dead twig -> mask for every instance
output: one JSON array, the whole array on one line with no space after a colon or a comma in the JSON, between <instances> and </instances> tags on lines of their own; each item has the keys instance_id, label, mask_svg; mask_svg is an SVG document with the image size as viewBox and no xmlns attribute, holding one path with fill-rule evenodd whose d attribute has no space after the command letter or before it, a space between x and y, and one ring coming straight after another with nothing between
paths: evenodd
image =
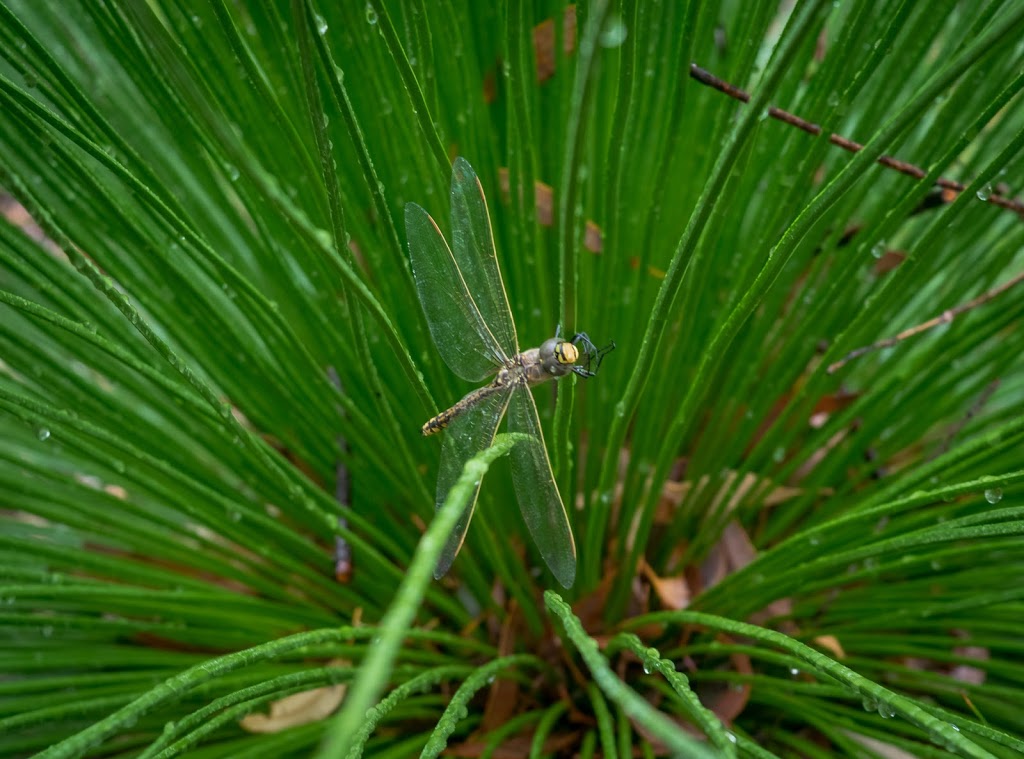
<instances>
[{"instance_id":1,"label":"dead twig","mask_svg":"<svg viewBox=\"0 0 1024 759\"><path fill-rule=\"evenodd\" d=\"M909 328L893 336L854 350L838 361L828 366L827 373L832 374L853 359L870 352L895 345L907 339L939 325L951 323L957 316L992 300L1024 280L1024 273L1020 273L1002 284L965 303L943 312L939 315L922 323Z\"/></svg>"},{"instance_id":2,"label":"dead twig","mask_svg":"<svg viewBox=\"0 0 1024 759\"><path fill-rule=\"evenodd\" d=\"M749 102L750 95L741 89L716 77L695 64L690 65L690 76L697 81L721 92L743 103ZM777 107L771 106L768 110L769 116L815 136L822 134L822 127ZM876 160L882 165L919 180L924 178L927 174L924 169L891 156L882 156ZM1012 211L1024 219L1024 202L1004 196L997 192L991 192L981 199L996 206ZM865 146L835 133L830 133L829 138L830 143L852 153L858 152ZM966 189L967 185L957 181L940 177L934 184L953 193L953 197Z\"/></svg>"}]
</instances>

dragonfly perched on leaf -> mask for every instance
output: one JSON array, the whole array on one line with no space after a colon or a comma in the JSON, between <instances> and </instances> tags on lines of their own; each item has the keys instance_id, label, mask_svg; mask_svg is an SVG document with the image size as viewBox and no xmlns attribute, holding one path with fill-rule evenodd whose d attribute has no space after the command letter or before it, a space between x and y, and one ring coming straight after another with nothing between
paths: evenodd
<instances>
[{"instance_id":1,"label":"dragonfly perched on leaf","mask_svg":"<svg viewBox=\"0 0 1024 759\"><path fill-rule=\"evenodd\" d=\"M465 380L478 382L494 374L493 382L469 393L462 400L422 425L425 436L445 430L437 488L436 505L439 509L469 459L492 444L501 419L508 413L510 432L524 433L529 439L511 448L513 481L522 516L545 562L561 585L571 588L576 576L576 549L568 517L554 480L530 386L574 373L582 377L594 376L604 356L615 347L613 342L599 350L583 332L563 340L558 331L539 347L521 352L497 261L487 207L481 184L469 163L461 157L454 161L451 185L452 249L429 214L416 203L407 203L405 213L409 249L416 286L434 342L451 371ZM479 494L479 484L448 540L435 571L435 578L446 574L463 543Z\"/></svg>"}]
</instances>

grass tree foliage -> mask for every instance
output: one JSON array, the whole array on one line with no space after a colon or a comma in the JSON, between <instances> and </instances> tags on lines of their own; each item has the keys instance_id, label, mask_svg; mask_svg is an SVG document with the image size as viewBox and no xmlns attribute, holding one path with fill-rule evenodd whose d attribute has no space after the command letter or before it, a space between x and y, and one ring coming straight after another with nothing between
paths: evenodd
<instances>
[{"instance_id":1,"label":"grass tree foliage","mask_svg":"<svg viewBox=\"0 0 1024 759\"><path fill-rule=\"evenodd\" d=\"M1024 215L1012 199L1024 184L1024 6L1019 2L645 2L528 3L119 0L75 1L0 1L0 520L0 754L55 756L438 756L773 756L1012 756L1024 753L1024 329ZM454 155L471 161L488 197L500 264L523 346L537 345L559 326L619 344L596 378L536 388L547 444L580 551L576 584L557 586L525 534L504 455L517 440L508 435L470 462L442 510L433 512L439 441L419 437L419 425L467 391L438 358L414 292L402 222L405 202L419 202L448 230L447 187ZM485 471L479 507L462 552L443 581L431 578L447 532ZM746 104L689 77L691 61L750 93ZM822 128L817 136L778 120L774 105ZM877 163L884 154L921 168L913 177ZM844 153L833 132L864 147Z\"/></svg>"}]
</instances>

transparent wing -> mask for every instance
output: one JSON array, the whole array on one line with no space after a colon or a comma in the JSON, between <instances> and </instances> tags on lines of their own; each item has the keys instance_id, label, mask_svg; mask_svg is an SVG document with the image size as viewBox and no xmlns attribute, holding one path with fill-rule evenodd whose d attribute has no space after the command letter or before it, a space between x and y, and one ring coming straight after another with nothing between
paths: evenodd
<instances>
[{"instance_id":1,"label":"transparent wing","mask_svg":"<svg viewBox=\"0 0 1024 759\"><path fill-rule=\"evenodd\" d=\"M510 391L504 390L484 399L450 422L445 434L441 454L436 495L436 508L440 508L452 487L460 476L466 462L480 451L492 444L499 424L504 414L509 401ZM480 487L478 482L466 508L449 537L435 570L435 579L443 576L449 569L461 547L474 512Z\"/></svg>"},{"instance_id":2,"label":"transparent wing","mask_svg":"<svg viewBox=\"0 0 1024 759\"><path fill-rule=\"evenodd\" d=\"M511 450L512 472L517 497L524 520L543 558L558 581L567 589L573 585L576 572L576 549L568 517L554 479L543 438L535 403L529 388L521 385L512 395L509 405L509 431L525 433L533 438L532 442L517 443Z\"/></svg>"},{"instance_id":3,"label":"transparent wing","mask_svg":"<svg viewBox=\"0 0 1024 759\"><path fill-rule=\"evenodd\" d=\"M431 334L439 353L452 371L461 378L476 382L493 373L505 360L505 353L484 322L450 249L436 224L423 208L413 203L407 203L405 216L410 257L419 298L426 316Z\"/></svg>"},{"instance_id":4,"label":"transparent wing","mask_svg":"<svg viewBox=\"0 0 1024 759\"><path fill-rule=\"evenodd\" d=\"M519 352L515 328L496 257L491 226L485 197L477 175L465 159L458 157L453 164L451 187L452 243L454 256L483 319L500 346L508 356L516 356Z\"/></svg>"}]
</instances>

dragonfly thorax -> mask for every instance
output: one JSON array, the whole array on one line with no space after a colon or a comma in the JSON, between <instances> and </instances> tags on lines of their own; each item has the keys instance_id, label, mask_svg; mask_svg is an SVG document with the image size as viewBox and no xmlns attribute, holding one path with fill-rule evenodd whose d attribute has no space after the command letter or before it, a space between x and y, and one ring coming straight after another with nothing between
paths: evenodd
<instances>
[{"instance_id":1,"label":"dragonfly thorax","mask_svg":"<svg viewBox=\"0 0 1024 759\"><path fill-rule=\"evenodd\" d=\"M527 383L531 385L542 383L571 373L576 362L579 358L579 351L575 345L556 337L546 341L539 347L522 352L513 361L513 366L498 372L498 384L503 384L514 380L515 375L525 377Z\"/></svg>"}]
</instances>

